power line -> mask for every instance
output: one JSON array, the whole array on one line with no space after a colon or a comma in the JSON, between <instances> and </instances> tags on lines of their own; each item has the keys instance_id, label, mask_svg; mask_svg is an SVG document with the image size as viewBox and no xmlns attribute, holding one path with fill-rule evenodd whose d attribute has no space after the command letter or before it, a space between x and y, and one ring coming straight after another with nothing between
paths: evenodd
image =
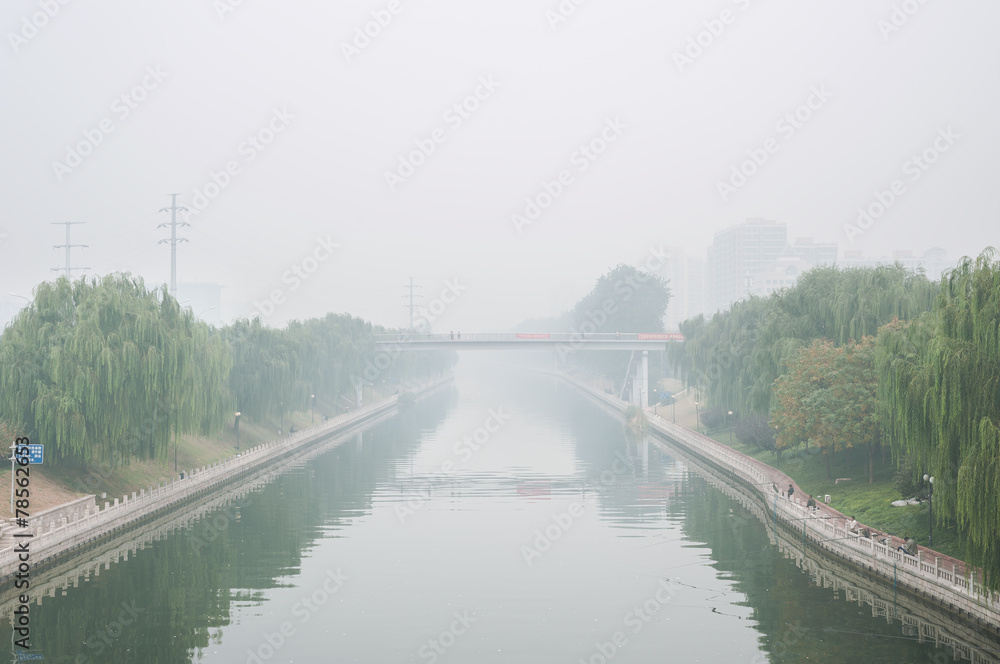
<instances>
[{"instance_id":1,"label":"power line","mask_svg":"<svg viewBox=\"0 0 1000 664\"><path fill-rule=\"evenodd\" d=\"M171 238L159 240L158 244L170 243L171 249L170 293L176 298L177 294L176 279L176 247L178 242L187 242L187 238L178 238L176 233L177 231L177 226L190 226L187 222L176 220L176 213L178 210L187 211L186 207L178 207L176 203L176 197L180 194L174 193L169 195L172 199L172 203L170 207L161 208L160 212L171 211L171 222L159 224L157 228L170 226L171 230Z\"/></svg>"},{"instance_id":2,"label":"power line","mask_svg":"<svg viewBox=\"0 0 1000 664\"><path fill-rule=\"evenodd\" d=\"M408 330L413 330L414 326L413 322L415 305L414 300L414 290L422 288L420 285L414 285L413 277L409 277L409 285L404 285L403 288L409 290L408 295L404 293L403 298L409 298L409 303L403 305L403 308L409 308L409 325ZM419 293L416 297L422 297Z\"/></svg>"},{"instance_id":3,"label":"power line","mask_svg":"<svg viewBox=\"0 0 1000 664\"><path fill-rule=\"evenodd\" d=\"M71 249L76 247L87 248L89 245L71 243L71 225L82 224L87 222L52 222L52 225L66 225L66 243L63 245L53 245L54 249L65 248L65 265L63 268L55 267L51 269L54 271L64 270L67 278L71 278L71 274L72 270L86 270L90 267L71 267Z\"/></svg>"}]
</instances>

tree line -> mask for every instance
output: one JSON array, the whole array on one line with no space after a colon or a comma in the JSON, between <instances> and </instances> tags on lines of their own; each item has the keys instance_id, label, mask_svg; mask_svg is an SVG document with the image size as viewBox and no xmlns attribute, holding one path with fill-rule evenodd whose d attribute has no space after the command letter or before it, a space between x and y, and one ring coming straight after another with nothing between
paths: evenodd
<instances>
[{"instance_id":1,"label":"tree line","mask_svg":"<svg viewBox=\"0 0 1000 664\"><path fill-rule=\"evenodd\" d=\"M670 350L672 363L688 384L704 390L710 411L733 410L741 420L734 432L743 440L780 452L805 445L821 448L829 470L835 452L852 449L864 451L870 483L876 454L888 451L897 462L911 468L919 486L925 474L934 477L935 520L956 522L966 540L966 560L982 568L987 585L1000 588L1000 511L995 507L1000 491L1000 264L996 250L988 249L976 258L965 257L937 283L898 265L851 269L821 268L806 273L795 286L765 298L751 298L709 318L701 316L681 324L686 343Z\"/></svg>"},{"instance_id":2,"label":"tree line","mask_svg":"<svg viewBox=\"0 0 1000 664\"><path fill-rule=\"evenodd\" d=\"M46 443L47 461L78 466L126 464L133 460L165 459L171 437L180 434L216 435L237 412L252 421L274 420L286 412L307 410L315 403L334 409L346 398L353 402L354 391L376 353L372 334L386 330L345 314L292 322L280 329L265 327L259 319L240 320L219 329L197 320L190 309L183 309L165 288L148 290L140 278L120 274L71 282L65 277L38 285L32 303L11 322L0 337L0 418L33 440ZM375 379L390 382L425 377L452 367L454 353L415 352L398 354Z\"/></svg>"}]
</instances>

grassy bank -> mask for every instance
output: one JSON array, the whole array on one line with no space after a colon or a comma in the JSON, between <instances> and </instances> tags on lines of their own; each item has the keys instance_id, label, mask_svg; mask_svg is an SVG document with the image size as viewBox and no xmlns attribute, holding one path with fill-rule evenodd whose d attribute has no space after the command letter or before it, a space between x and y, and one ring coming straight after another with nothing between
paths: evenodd
<instances>
[{"instance_id":1,"label":"grassy bank","mask_svg":"<svg viewBox=\"0 0 1000 664\"><path fill-rule=\"evenodd\" d=\"M137 462L129 465L111 469L96 467L85 470L49 464L30 467L30 515L89 494L96 494L99 505L141 490L175 478L175 448L171 443L166 460ZM194 436L179 436L176 448L176 466L179 472L213 463L237 455L235 429L231 420L223 431L214 437ZM319 406L315 412L286 413L282 422L253 422L243 419L240 424L240 449L246 449L277 439L279 426L285 426L286 433L293 425L298 431L320 423L323 412L328 412L331 417L339 412L331 405L328 410ZM10 463L0 470L0 489L10 496ZM0 517L7 518L12 516L9 499L0 501ZM377 388L374 394L366 392L366 399L380 400L392 394L387 387L383 395Z\"/></svg>"},{"instance_id":2,"label":"grassy bank","mask_svg":"<svg viewBox=\"0 0 1000 664\"><path fill-rule=\"evenodd\" d=\"M831 507L849 516L853 515L865 526L902 537L912 536L920 546L928 546L929 523L928 504L893 508L891 502L903 498L895 488L893 480L897 467L889 457L884 464L878 454L874 464L874 483L869 485L867 463L861 451L852 452L849 468L843 453L835 455L833 478L828 480L822 454L815 448L783 453L779 464L775 454L741 445L728 427L707 434L713 439L771 466L778 468L793 479L800 488L820 501L829 493ZM963 559L965 550L956 527L933 526L933 549L952 557ZM697 430L693 394L683 393L676 407L678 424ZM658 410L661 417L670 420L672 413L672 406L659 406ZM680 391L677 383L666 381L664 389ZM849 478L845 481L836 482L837 478Z\"/></svg>"}]
</instances>

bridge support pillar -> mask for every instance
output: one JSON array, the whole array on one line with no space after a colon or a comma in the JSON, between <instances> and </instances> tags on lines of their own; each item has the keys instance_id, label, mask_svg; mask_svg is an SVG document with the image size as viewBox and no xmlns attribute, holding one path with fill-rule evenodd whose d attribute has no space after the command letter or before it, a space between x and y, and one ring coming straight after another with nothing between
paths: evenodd
<instances>
[{"instance_id":1,"label":"bridge support pillar","mask_svg":"<svg viewBox=\"0 0 1000 664\"><path fill-rule=\"evenodd\" d=\"M639 390L638 405L642 408L648 407L649 403L648 386L649 382L648 377L648 351L642 351L641 361L638 367L638 384Z\"/></svg>"}]
</instances>

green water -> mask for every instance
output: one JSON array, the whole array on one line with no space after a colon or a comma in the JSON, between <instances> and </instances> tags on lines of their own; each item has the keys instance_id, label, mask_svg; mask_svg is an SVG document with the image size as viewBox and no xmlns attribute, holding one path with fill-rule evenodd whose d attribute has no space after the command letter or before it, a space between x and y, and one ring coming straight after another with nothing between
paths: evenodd
<instances>
[{"instance_id":1,"label":"green water","mask_svg":"<svg viewBox=\"0 0 1000 664\"><path fill-rule=\"evenodd\" d=\"M869 604L847 601L842 592L820 587L773 545L765 525L683 463L649 441L627 439L620 424L556 382L498 367L461 367L454 386L304 464L294 465L267 486L166 538L32 608L32 643L46 662L236 663L253 662L489 663L804 662L950 662L952 652L923 642L897 619L875 618Z\"/></svg>"}]
</instances>

